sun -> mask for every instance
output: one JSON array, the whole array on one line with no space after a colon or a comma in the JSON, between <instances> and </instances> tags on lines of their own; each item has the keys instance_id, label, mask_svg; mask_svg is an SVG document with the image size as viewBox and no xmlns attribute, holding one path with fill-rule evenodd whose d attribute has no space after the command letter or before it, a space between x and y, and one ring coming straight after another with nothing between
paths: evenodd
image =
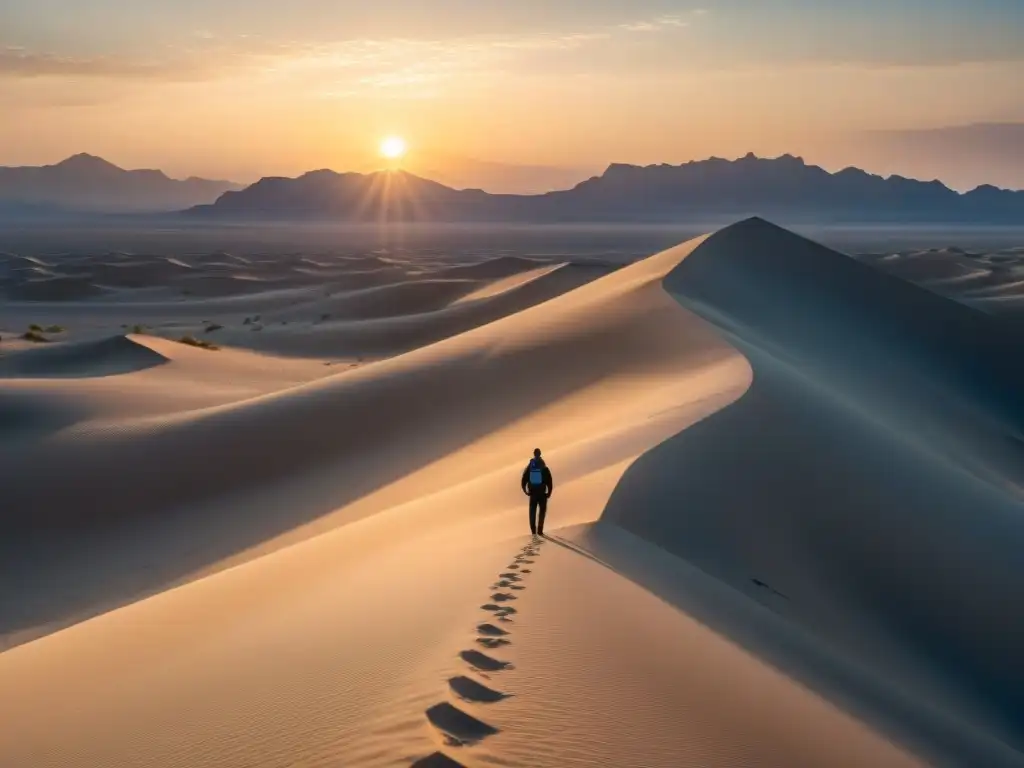
<instances>
[{"instance_id":1,"label":"sun","mask_svg":"<svg viewBox=\"0 0 1024 768\"><path fill-rule=\"evenodd\" d=\"M404 156L407 150L406 142L401 137L395 136L390 136L382 140L380 147L380 154L387 159L396 160Z\"/></svg>"}]
</instances>

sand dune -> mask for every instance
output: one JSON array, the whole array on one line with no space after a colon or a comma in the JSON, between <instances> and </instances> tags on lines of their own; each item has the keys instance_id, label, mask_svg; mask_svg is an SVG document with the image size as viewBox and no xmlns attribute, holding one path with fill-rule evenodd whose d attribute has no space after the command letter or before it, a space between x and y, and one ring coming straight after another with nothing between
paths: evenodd
<instances>
[{"instance_id":1,"label":"sand dune","mask_svg":"<svg viewBox=\"0 0 1024 768\"><path fill-rule=\"evenodd\" d=\"M443 283L423 281L405 286L396 285L354 294L339 293L332 297L314 300L262 316L256 328L227 328L218 336L230 344L279 354L344 358L382 358L398 354L448 338L547 301L610 273L610 267L557 266L525 274L513 284L500 280L493 283L466 281Z\"/></svg>"},{"instance_id":2,"label":"sand dune","mask_svg":"<svg viewBox=\"0 0 1024 768\"><path fill-rule=\"evenodd\" d=\"M909 251L887 254L865 254L858 256L860 260L990 314L996 315L1015 326L1024 307L1024 251L1018 247L995 251L966 251L957 247L919 251Z\"/></svg>"},{"instance_id":3,"label":"sand dune","mask_svg":"<svg viewBox=\"0 0 1024 768\"><path fill-rule=\"evenodd\" d=\"M26 349L0 359L0 378L42 378L106 376L140 370L164 363L168 359L149 347L123 335L99 341L70 343Z\"/></svg>"},{"instance_id":4,"label":"sand dune","mask_svg":"<svg viewBox=\"0 0 1024 768\"><path fill-rule=\"evenodd\" d=\"M266 321L308 319L312 312L321 312L319 320L368 319L422 313L441 309L476 289L478 285L477 281L465 280L425 278L421 280L388 284L360 290L339 293L310 306L302 306L267 314Z\"/></svg>"},{"instance_id":5,"label":"sand dune","mask_svg":"<svg viewBox=\"0 0 1024 768\"><path fill-rule=\"evenodd\" d=\"M107 291L101 286L87 279L63 276L24 280L4 286L6 297L12 301L34 301L47 302L80 300L104 295Z\"/></svg>"},{"instance_id":6,"label":"sand dune","mask_svg":"<svg viewBox=\"0 0 1024 768\"><path fill-rule=\"evenodd\" d=\"M8 281L5 288L11 298L27 293L39 301L20 300L0 304L0 336L8 338L27 323L63 325L72 340L93 341L136 328L166 338L209 336L220 344L295 357L318 357L335 362L394 355L476 327L575 288L615 269L606 265L578 265L502 257L452 267L450 261L428 268L421 262L404 269L375 256L337 257L314 262L304 257L276 259L246 258L244 264L221 255L176 258L105 255L98 260L79 257L59 261L61 270L76 277L50 278L45 285L75 281L92 301L78 300L31 281ZM140 279L102 287L87 280L125 271Z\"/></svg>"},{"instance_id":7,"label":"sand dune","mask_svg":"<svg viewBox=\"0 0 1024 768\"><path fill-rule=\"evenodd\" d=\"M922 712L935 706L942 712L926 727L935 742L959 740L955 764L1000 764L998 742L1021 745L1024 668L1004 638L1024 632L1024 625L1000 607L1024 586L1018 555L1024 539L1020 508L1021 366L1014 341L992 319L882 275L767 224L748 222L717 234L666 280L666 287L689 306L721 326L754 365L754 386L739 402L646 455L631 468L614 494L604 518L639 534L785 613L785 617L870 667L897 692L912 691ZM658 512L669 499L684 514L667 516ZM977 737L977 727L993 736L990 742Z\"/></svg>"},{"instance_id":8,"label":"sand dune","mask_svg":"<svg viewBox=\"0 0 1024 768\"><path fill-rule=\"evenodd\" d=\"M476 279L497 280L533 270L543 266L544 262L521 257L506 256L487 260L477 264L451 266L434 272L434 277L444 279Z\"/></svg>"},{"instance_id":9,"label":"sand dune","mask_svg":"<svg viewBox=\"0 0 1024 768\"><path fill-rule=\"evenodd\" d=\"M49 427L1 434L5 579L0 582L0 678L18 697L0 697L0 764L82 768L135 765L558 766L1022 766L1020 623L1012 606L1022 584L1020 501L1021 366L1012 333L989 316L755 219L619 269L507 259L462 267L402 268L406 278L375 289L252 294L242 310L199 318L232 322L208 335L227 347L216 353L153 337L106 338L116 306L69 308L123 358L142 346L164 364L102 377L26 380L0 372L0 414L31 411ZM545 541L528 537L518 475L533 446L542 445L557 478ZM12 353L3 364L88 375L89 342ZM367 354L378 361L347 368L238 351L243 339L296 356ZM166 302L152 314L169 331L195 322ZM257 320L241 323L260 295L268 304ZM185 301L186 311L232 305ZM26 322L25 304L0 315ZM230 382L260 381L244 392Z\"/></svg>"}]
</instances>

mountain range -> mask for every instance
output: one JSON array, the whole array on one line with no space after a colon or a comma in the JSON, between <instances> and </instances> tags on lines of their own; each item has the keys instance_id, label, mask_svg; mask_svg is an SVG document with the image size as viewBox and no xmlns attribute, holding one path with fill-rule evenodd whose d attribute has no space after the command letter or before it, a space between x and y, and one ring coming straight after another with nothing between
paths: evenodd
<instances>
[{"instance_id":1,"label":"mountain range","mask_svg":"<svg viewBox=\"0 0 1024 768\"><path fill-rule=\"evenodd\" d=\"M496 194L477 189L459 189L401 170L360 173L315 170L295 178L267 177L247 187L230 182L193 178L178 181L157 170L125 170L99 157L81 153L54 165L35 167L0 167L0 216L30 217L58 213L135 213L180 212L189 217L215 219L326 220L356 222L397 221L478 222L712 222L754 215L768 216L787 223L943 223L1024 224L1024 193L986 185L961 193L938 181L922 181L896 175L885 177L852 167L833 173L791 155L762 159L752 154L733 160L713 158L676 165L611 164L606 170L567 189L536 194Z\"/></svg>"},{"instance_id":2,"label":"mountain range","mask_svg":"<svg viewBox=\"0 0 1024 768\"><path fill-rule=\"evenodd\" d=\"M833 173L791 155L763 159L750 154L736 160L714 158L677 165L610 165L603 174L586 180L569 189L534 195L491 194L478 189L459 190L399 170L363 174L317 170L295 178L267 177L242 190L225 192L214 204L197 206L186 212L189 216L291 220L489 222L518 221L553 222L674 222L763 215L786 221L966 223L1024 224L1024 191L1003 190L987 184L962 194L937 181L921 181L898 176L883 177L852 167Z\"/></svg>"},{"instance_id":3,"label":"mountain range","mask_svg":"<svg viewBox=\"0 0 1024 768\"><path fill-rule=\"evenodd\" d=\"M56 164L43 166L0 167L0 211L10 214L68 212L136 213L174 211L214 201L226 191L241 188L240 184L192 177L184 180L171 179L160 170L125 170L101 158L87 154L78 154Z\"/></svg>"}]
</instances>

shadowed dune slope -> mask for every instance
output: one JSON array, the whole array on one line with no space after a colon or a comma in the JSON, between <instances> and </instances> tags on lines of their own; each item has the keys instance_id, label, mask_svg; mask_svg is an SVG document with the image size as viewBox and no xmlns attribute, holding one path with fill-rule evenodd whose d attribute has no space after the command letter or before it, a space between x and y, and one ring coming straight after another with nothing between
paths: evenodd
<instances>
[{"instance_id":1,"label":"shadowed dune slope","mask_svg":"<svg viewBox=\"0 0 1024 768\"><path fill-rule=\"evenodd\" d=\"M14 301L34 301L45 302L72 301L95 298L105 295L107 291L87 278L57 276L16 282L7 280L0 284L7 300Z\"/></svg>"},{"instance_id":2,"label":"shadowed dune slope","mask_svg":"<svg viewBox=\"0 0 1024 768\"><path fill-rule=\"evenodd\" d=\"M603 517L763 602L819 641L863 667L930 725L917 729L908 722L888 724L902 736L941 751L934 739L949 739L940 765L997 765L990 755L1024 747L1024 669L1018 640L1024 636L1024 615L1015 606L1024 592L1021 427L1022 359L1015 341L992 318L754 218L713 234L664 279L665 287L678 301L720 327L754 367L754 383L742 399L646 453L628 470L609 501Z\"/></svg>"},{"instance_id":3,"label":"shadowed dune slope","mask_svg":"<svg viewBox=\"0 0 1024 768\"><path fill-rule=\"evenodd\" d=\"M143 370L167 362L167 358L153 349L126 336L117 336L97 341L71 342L25 349L0 358L0 378L65 378L98 377Z\"/></svg>"}]
</instances>

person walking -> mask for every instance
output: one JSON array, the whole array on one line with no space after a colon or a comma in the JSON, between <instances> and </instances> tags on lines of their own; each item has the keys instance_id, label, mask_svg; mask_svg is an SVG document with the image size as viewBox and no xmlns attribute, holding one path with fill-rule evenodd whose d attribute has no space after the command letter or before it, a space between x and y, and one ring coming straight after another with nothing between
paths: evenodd
<instances>
[{"instance_id":1,"label":"person walking","mask_svg":"<svg viewBox=\"0 0 1024 768\"><path fill-rule=\"evenodd\" d=\"M541 455L541 450L537 448L523 473L521 482L522 490L529 498L529 517L531 532L535 535L543 535L544 522L546 513L547 502L553 491L553 482L552 475Z\"/></svg>"}]
</instances>

